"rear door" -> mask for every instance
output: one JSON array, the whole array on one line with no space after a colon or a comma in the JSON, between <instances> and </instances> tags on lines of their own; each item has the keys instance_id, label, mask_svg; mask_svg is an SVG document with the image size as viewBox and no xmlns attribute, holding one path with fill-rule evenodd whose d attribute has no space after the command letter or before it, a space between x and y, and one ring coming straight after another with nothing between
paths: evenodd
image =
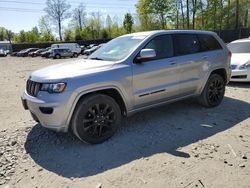
<instances>
[{"instance_id":1,"label":"rear door","mask_svg":"<svg viewBox=\"0 0 250 188\"><path fill-rule=\"evenodd\" d=\"M179 84L179 91L181 95L185 96L194 94L197 90L199 83L202 78L203 74L202 73L202 68L205 63L207 58L206 54L200 53L201 52L200 43L198 38L196 34L184 33L180 33L182 34L174 34L173 36L175 52L175 56L178 60L177 63L179 66L179 72L178 72L180 77Z\"/></svg>"}]
</instances>

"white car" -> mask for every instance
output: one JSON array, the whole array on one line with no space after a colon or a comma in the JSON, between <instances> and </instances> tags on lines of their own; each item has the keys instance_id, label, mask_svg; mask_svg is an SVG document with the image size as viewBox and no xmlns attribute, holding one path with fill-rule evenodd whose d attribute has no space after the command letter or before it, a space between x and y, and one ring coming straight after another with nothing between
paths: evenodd
<instances>
[{"instance_id":1,"label":"white car","mask_svg":"<svg viewBox=\"0 0 250 188\"><path fill-rule=\"evenodd\" d=\"M250 38L245 38L247 39L243 39L237 40L232 42L227 45L229 49L232 53L231 62L231 66L232 72L230 81L237 82L250 82Z\"/></svg>"},{"instance_id":2,"label":"white car","mask_svg":"<svg viewBox=\"0 0 250 188\"><path fill-rule=\"evenodd\" d=\"M1 49L0 50L0 57L4 57L7 56L7 52L5 50Z\"/></svg>"},{"instance_id":3,"label":"white car","mask_svg":"<svg viewBox=\"0 0 250 188\"><path fill-rule=\"evenodd\" d=\"M53 49L58 48L63 49L61 48L65 49L69 49L75 54L73 55L78 55L80 54L82 49L81 48L79 44L75 43L60 43L58 44L52 44L51 47Z\"/></svg>"}]
</instances>

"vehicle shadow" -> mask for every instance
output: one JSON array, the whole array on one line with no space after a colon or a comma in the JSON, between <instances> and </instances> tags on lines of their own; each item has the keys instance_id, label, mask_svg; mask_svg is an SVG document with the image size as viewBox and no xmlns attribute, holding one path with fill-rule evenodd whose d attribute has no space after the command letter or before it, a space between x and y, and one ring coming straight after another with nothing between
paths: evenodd
<instances>
[{"instance_id":1,"label":"vehicle shadow","mask_svg":"<svg viewBox=\"0 0 250 188\"><path fill-rule=\"evenodd\" d=\"M140 158L154 155L160 153L168 153L178 157L190 157L190 153L179 152L178 148L194 143L200 140L205 139L225 130L229 129L250 116L250 104L246 102L227 97L225 97L224 101L219 107L213 108L203 108L191 99L164 106L139 113L125 120L124 124L116 135L108 141L98 145L89 145L81 142L71 134L55 133L44 128L39 125L35 125L29 133L25 144L25 148L35 162L44 168L57 174L64 177L85 177L98 174L121 166Z\"/></svg>"},{"instance_id":2,"label":"vehicle shadow","mask_svg":"<svg viewBox=\"0 0 250 188\"><path fill-rule=\"evenodd\" d=\"M250 82L230 82L227 86L227 87L242 88L247 88L245 89L250 88Z\"/></svg>"}]
</instances>

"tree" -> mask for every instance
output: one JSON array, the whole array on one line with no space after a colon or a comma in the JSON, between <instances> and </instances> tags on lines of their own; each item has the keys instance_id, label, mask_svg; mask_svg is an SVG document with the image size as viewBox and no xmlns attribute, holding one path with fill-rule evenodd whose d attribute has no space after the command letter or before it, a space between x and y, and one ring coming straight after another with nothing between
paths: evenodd
<instances>
[{"instance_id":1,"label":"tree","mask_svg":"<svg viewBox=\"0 0 250 188\"><path fill-rule=\"evenodd\" d=\"M132 31L132 27L134 23L132 15L129 13L125 14L125 15L123 23L123 26L127 33L131 33Z\"/></svg>"},{"instance_id":2,"label":"tree","mask_svg":"<svg viewBox=\"0 0 250 188\"><path fill-rule=\"evenodd\" d=\"M108 37L110 37L111 39L112 33L112 20L110 16L111 15L107 15L106 22L106 29L107 27Z\"/></svg>"},{"instance_id":3,"label":"tree","mask_svg":"<svg viewBox=\"0 0 250 188\"><path fill-rule=\"evenodd\" d=\"M84 25L85 25L86 20L86 16L85 7L83 3L80 3L78 7L73 10L73 19L77 24L80 29L81 30L82 30Z\"/></svg>"},{"instance_id":4,"label":"tree","mask_svg":"<svg viewBox=\"0 0 250 188\"><path fill-rule=\"evenodd\" d=\"M6 38L6 29L4 27L0 27L0 41L4 41Z\"/></svg>"},{"instance_id":5,"label":"tree","mask_svg":"<svg viewBox=\"0 0 250 188\"><path fill-rule=\"evenodd\" d=\"M190 22L189 11L190 11L189 8L189 0L186 0L186 4L187 16L187 26L188 30L190 26Z\"/></svg>"},{"instance_id":6,"label":"tree","mask_svg":"<svg viewBox=\"0 0 250 188\"><path fill-rule=\"evenodd\" d=\"M39 19L38 26L39 24L39 28L42 34L45 33L52 33L51 24L49 19L48 16L43 16Z\"/></svg>"},{"instance_id":7,"label":"tree","mask_svg":"<svg viewBox=\"0 0 250 188\"><path fill-rule=\"evenodd\" d=\"M236 15L235 20L236 18L235 25L235 29L238 29L239 27L239 0L236 0Z\"/></svg>"},{"instance_id":8,"label":"tree","mask_svg":"<svg viewBox=\"0 0 250 188\"><path fill-rule=\"evenodd\" d=\"M197 0L192 0L192 28L195 29L195 23L197 8Z\"/></svg>"},{"instance_id":9,"label":"tree","mask_svg":"<svg viewBox=\"0 0 250 188\"><path fill-rule=\"evenodd\" d=\"M14 38L14 32L13 32L10 30L6 30L6 36L7 40L11 43L10 44L12 43L12 39Z\"/></svg>"},{"instance_id":10,"label":"tree","mask_svg":"<svg viewBox=\"0 0 250 188\"><path fill-rule=\"evenodd\" d=\"M136 4L136 8L139 18L142 30L145 30L152 29L152 17L151 13L150 0L138 0L138 3Z\"/></svg>"},{"instance_id":11,"label":"tree","mask_svg":"<svg viewBox=\"0 0 250 188\"><path fill-rule=\"evenodd\" d=\"M167 18L172 15L172 12L170 12L174 5L172 0L151 0L149 6L150 4L150 12L154 15L160 20L160 24L162 29L166 29L165 28L167 24L166 23Z\"/></svg>"},{"instance_id":12,"label":"tree","mask_svg":"<svg viewBox=\"0 0 250 188\"><path fill-rule=\"evenodd\" d=\"M46 3L46 8L44 9L47 14L53 21L56 25L57 25L59 34L60 40L62 40L62 24L64 20L70 17L70 15L69 10L71 6L68 2L67 4L67 0L47 0Z\"/></svg>"},{"instance_id":13,"label":"tree","mask_svg":"<svg viewBox=\"0 0 250 188\"><path fill-rule=\"evenodd\" d=\"M74 39L72 30L68 29L65 29L64 32L64 39L66 42L73 41L73 39Z\"/></svg>"}]
</instances>

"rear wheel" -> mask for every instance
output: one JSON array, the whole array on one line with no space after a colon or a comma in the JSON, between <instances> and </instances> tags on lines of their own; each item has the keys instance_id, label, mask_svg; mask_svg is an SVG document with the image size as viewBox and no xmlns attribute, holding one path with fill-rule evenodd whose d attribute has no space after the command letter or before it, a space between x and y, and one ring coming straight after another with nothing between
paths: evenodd
<instances>
[{"instance_id":1,"label":"rear wheel","mask_svg":"<svg viewBox=\"0 0 250 188\"><path fill-rule=\"evenodd\" d=\"M78 55L79 54L75 53L73 55L74 58L78 57Z\"/></svg>"},{"instance_id":2,"label":"rear wheel","mask_svg":"<svg viewBox=\"0 0 250 188\"><path fill-rule=\"evenodd\" d=\"M212 74L209 78L203 91L199 99L200 104L201 104L207 107L213 107L217 106L222 102L225 92L225 82L222 76L221 76L217 74Z\"/></svg>"},{"instance_id":3,"label":"rear wheel","mask_svg":"<svg viewBox=\"0 0 250 188\"><path fill-rule=\"evenodd\" d=\"M121 121L121 111L119 106L114 99L106 95L100 94L97 94L88 96L80 101L77 106L72 119L72 128L73 132L79 139L88 143L94 144L101 143L106 140L113 136L118 129L120 125Z\"/></svg>"},{"instance_id":4,"label":"rear wheel","mask_svg":"<svg viewBox=\"0 0 250 188\"><path fill-rule=\"evenodd\" d=\"M62 57L58 54L56 54L55 57L55 59L60 59Z\"/></svg>"}]
</instances>

